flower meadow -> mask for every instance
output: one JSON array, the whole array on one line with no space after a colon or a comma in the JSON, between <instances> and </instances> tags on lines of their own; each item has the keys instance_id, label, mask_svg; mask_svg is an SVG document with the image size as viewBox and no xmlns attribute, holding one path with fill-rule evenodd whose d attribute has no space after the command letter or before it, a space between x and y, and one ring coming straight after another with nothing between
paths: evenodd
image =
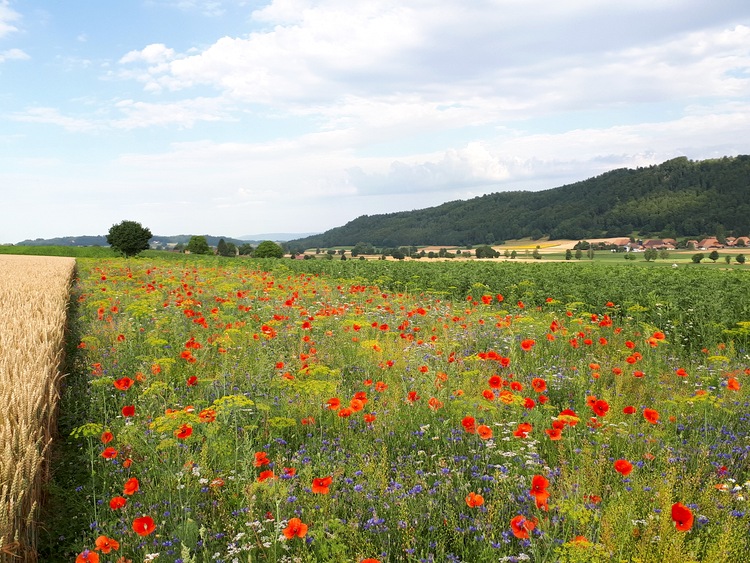
<instances>
[{"instance_id":1,"label":"flower meadow","mask_svg":"<svg viewBox=\"0 0 750 563\"><path fill-rule=\"evenodd\" d=\"M79 457L83 476L65 496L86 518L85 531L58 541L74 550L67 561L98 562L458 562L739 561L750 547L748 501L750 494L750 361L747 351L730 340L707 342L700 352L689 353L662 328L632 317L616 300L592 306L551 294L529 303L505 297L503 287L476 286L458 299L434 293L387 290L361 279L306 273L262 261L79 260L76 306L75 364L79 375L75 399L79 419L67 439Z\"/></svg>"}]
</instances>

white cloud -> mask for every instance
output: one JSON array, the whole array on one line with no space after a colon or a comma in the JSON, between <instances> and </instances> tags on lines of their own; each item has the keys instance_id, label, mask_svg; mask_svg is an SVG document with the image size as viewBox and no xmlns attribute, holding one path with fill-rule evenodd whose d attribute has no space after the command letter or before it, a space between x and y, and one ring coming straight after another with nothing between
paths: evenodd
<instances>
[{"instance_id":1,"label":"white cloud","mask_svg":"<svg viewBox=\"0 0 750 563\"><path fill-rule=\"evenodd\" d=\"M0 0L0 38L1 38L10 33L18 31L13 22L17 22L20 18L20 14L12 9L11 8L8 0Z\"/></svg>"},{"instance_id":2,"label":"white cloud","mask_svg":"<svg viewBox=\"0 0 750 563\"><path fill-rule=\"evenodd\" d=\"M135 101L129 99L116 102L114 108L125 115L125 117L113 119L110 123L115 128L128 130L147 127L175 125L182 128L190 128L200 121L208 122L221 120L226 121L231 119L224 107L222 100L215 98L197 98L173 102L153 103Z\"/></svg>"},{"instance_id":3,"label":"white cloud","mask_svg":"<svg viewBox=\"0 0 750 563\"><path fill-rule=\"evenodd\" d=\"M30 59L30 56L22 50L15 48L0 52L0 63L10 60L26 60Z\"/></svg>"},{"instance_id":4,"label":"white cloud","mask_svg":"<svg viewBox=\"0 0 750 563\"><path fill-rule=\"evenodd\" d=\"M10 115L10 119L21 122L44 124L50 124L59 126L68 131L75 132L91 132L96 131L99 127L94 121L87 119L81 119L62 115L57 109L48 107L34 107L28 109L24 112L15 113Z\"/></svg>"}]
</instances>

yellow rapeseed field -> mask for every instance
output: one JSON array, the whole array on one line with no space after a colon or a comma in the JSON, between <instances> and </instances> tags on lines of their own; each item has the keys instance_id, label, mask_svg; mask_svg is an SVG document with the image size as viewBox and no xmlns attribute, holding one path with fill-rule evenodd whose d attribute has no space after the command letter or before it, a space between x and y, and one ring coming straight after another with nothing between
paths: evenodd
<instances>
[{"instance_id":1,"label":"yellow rapeseed field","mask_svg":"<svg viewBox=\"0 0 750 563\"><path fill-rule=\"evenodd\" d=\"M56 414L61 363L63 356L67 302L75 264L73 258L0 255L0 410L0 556L1 561L36 561L36 522L39 500L48 469L45 459L52 437Z\"/></svg>"}]
</instances>

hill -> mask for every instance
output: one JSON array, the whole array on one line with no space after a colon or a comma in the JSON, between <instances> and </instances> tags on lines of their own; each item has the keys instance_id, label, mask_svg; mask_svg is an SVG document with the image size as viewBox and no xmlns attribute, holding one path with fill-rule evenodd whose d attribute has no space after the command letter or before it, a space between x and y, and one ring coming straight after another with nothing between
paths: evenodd
<instances>
[{"instance_id":1,"label":"hill","mask_svg":"<svg viewBox=\"0 0 750 563\"><path fill-rule=\"evenodd\" d=\"M743 235L750 233L750 155L694 162L682 156L655 166L633 169L619 169L576 183L538 192L518 191L494 193L467 200L454 201L426 209L360 217L344 225L317 235L288 241L291 248L346 246L364 242L383 247L413 245L462 245L489 244L509 239L549 237L553 239L574 239L628 236L636 232L643 236L681 237L720 233Z\"/></svg>"},{"instance_id":2,"label":"hill","mask_svg":"<svg viewBox=\"0 0 750 563\"><path fill-rule=\"evenodd\" d=\"M96 246L109 247L105 235L85 235L81 236L75 236L61 237L46 239L39 238L31 240L25 240L16 244L19 246L64 246L83 247ZM152 247L166 247L180 243L186 245L190 240L193 235L177 235L167 236L155 235L149 240ZM224 239L228 243L232 243L238 246L248 242L247 240L242 240L229 237L223 237L208 235L203 235L210 246L216 247L220 239Z\"/></svg>"}]
</instances>

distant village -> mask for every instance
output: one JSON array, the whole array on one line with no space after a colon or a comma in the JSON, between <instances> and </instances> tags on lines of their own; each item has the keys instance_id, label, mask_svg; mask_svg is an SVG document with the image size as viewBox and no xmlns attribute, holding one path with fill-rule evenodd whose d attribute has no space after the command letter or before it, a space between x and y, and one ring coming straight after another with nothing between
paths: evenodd
<instances>
[{"instance_id":1,"label":"distant village","mask_svg":"<svg viewBox=\"0 0 750 563\"><path fill-rule=\"evenodd\" d=\"M633 241L629 238L615 239L610 240L610 244L623 248L628 252L642 252L650 249L657 250L674 250L678 249L697 250L715 250L729 248L739 248L750 247L750 237L744 236L739 237L726 237L723 244L715 237L710 237L699 240L695 239L686 241L680 245L675 239L668 238L662 239L652 239L637 241Z\"/></svg>"}]
</instances>

